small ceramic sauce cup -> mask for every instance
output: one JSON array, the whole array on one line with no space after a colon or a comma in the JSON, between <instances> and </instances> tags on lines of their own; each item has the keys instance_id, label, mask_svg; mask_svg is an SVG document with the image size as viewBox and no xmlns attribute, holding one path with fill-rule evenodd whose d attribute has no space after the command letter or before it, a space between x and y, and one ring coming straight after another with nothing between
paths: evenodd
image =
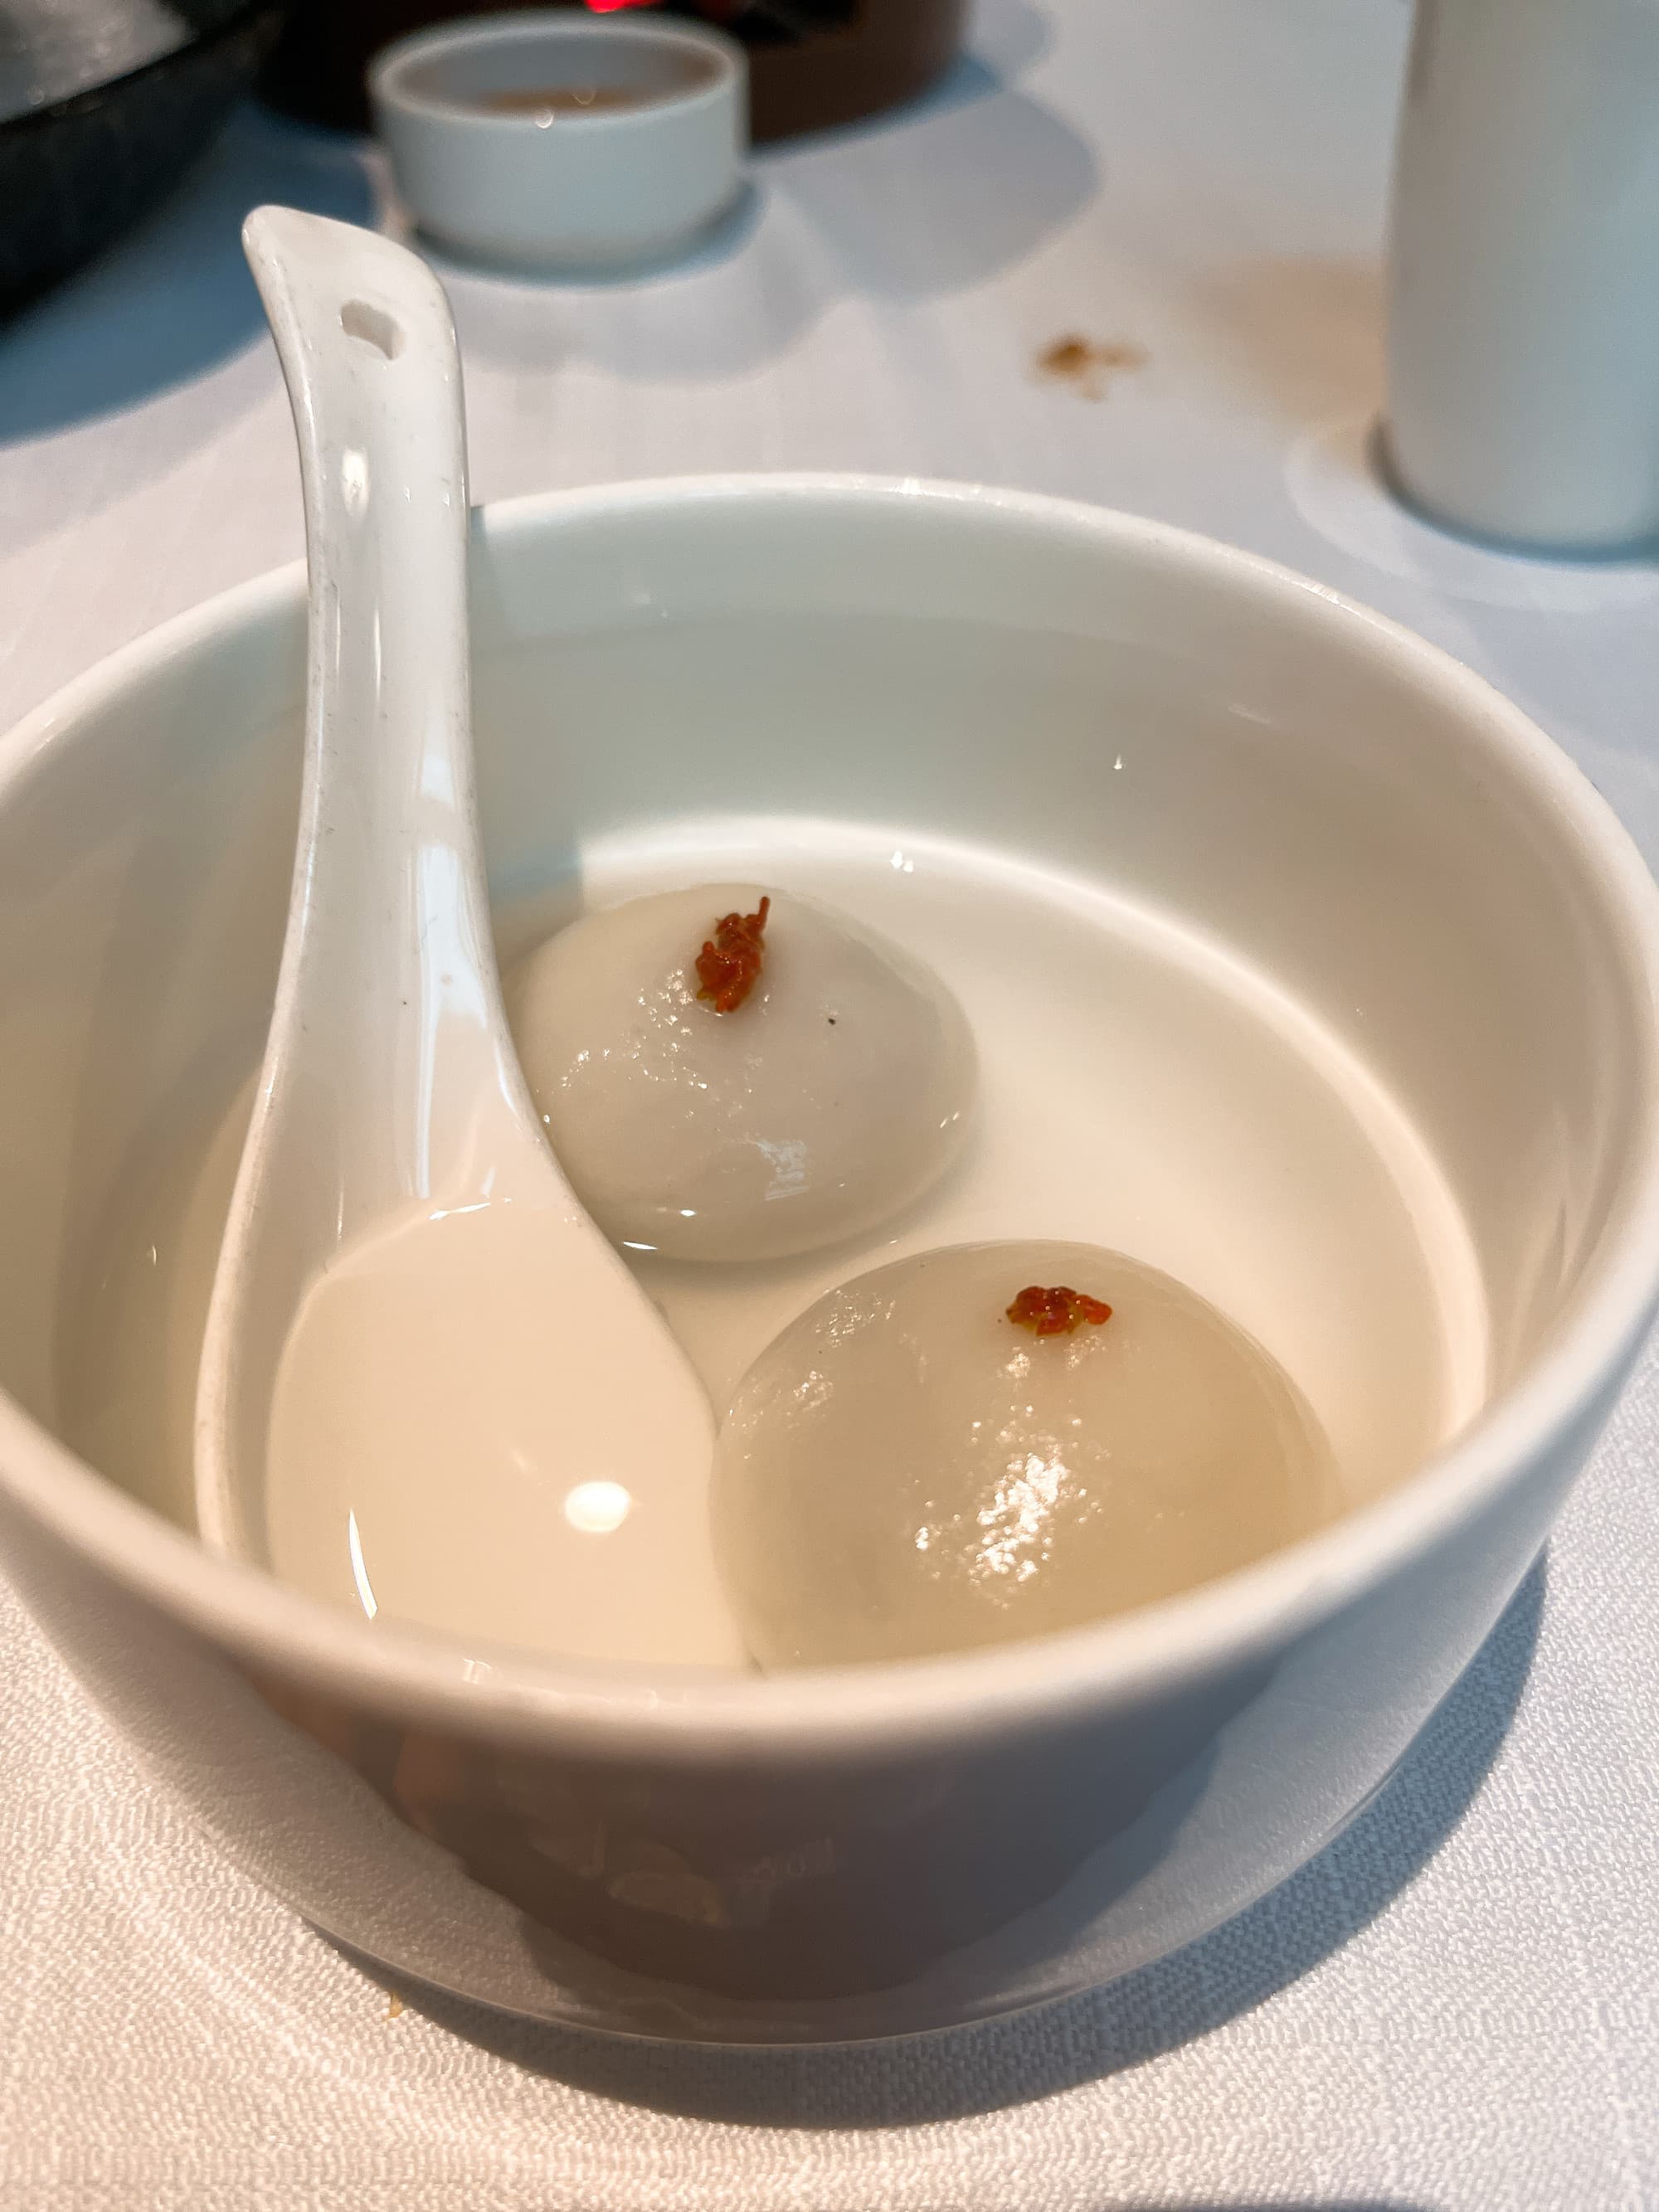
<instances>
[{"instance_id":1,"label":"small ceramic sauce cup","mask_svg":"<svg viewBox=\"0 0 1659 2212\"><path fill-rule=\"evenodd\" d=\"M740 189L746 135L747 66L743 47L718 32L678 22L611 20L551 10L477 19L416 34L389 47L372 64L368 82L377 131L388 149L399 195L424 233L465 255L553 271L601 271L665 260L685 250L731 207Z\"/></svg>"}]
</instances>

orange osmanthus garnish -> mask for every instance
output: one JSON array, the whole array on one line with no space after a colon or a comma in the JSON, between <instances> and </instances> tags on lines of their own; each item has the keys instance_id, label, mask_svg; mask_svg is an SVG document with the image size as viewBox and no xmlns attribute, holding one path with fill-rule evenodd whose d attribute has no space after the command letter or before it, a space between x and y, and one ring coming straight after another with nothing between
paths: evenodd
<instances>
[{"instance_id":1,"label":"orange osmanthus garnish","mask_svg":"<svg viewBox=\"0 0 1659 2212\"><path fill-rule=\"evenodd\" d=\"M1021 1290L1006 1310L1008 1320L1030 1329L1039 1337L1073 1333L1083 1322L1097 1327L1109 1320L1113 1310L1109 1304L1066 1286L1044 1287L1031 1285Z\"/></svg>"},{"instance_id":2,"label":"orange osmanthus garnish","mask_svg":"<svg viewBox=\"0 0 1659 2212\"><path fill-rule=\"evenodd\" d=\"M711 1005L716 1013L726 1014L742 1006L762 972L764 957L763 939L770 903L769 896L762 896L757 911L747 916L735 911L718 920L713 938L705 941L695 964L700 984L698 1000Z\"/></svg>"}]
</instances>

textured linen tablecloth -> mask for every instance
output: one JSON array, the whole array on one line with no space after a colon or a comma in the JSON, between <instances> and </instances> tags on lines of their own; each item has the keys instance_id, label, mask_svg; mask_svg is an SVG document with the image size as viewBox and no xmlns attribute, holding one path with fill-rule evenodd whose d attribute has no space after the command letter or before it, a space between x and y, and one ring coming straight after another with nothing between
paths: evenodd
<instances>
[{"instance_id":1,"label":"textured linen tablecloth","mask_svg":"<svg viewBox=\"0 0 1659 2212\"><path fill-rule=\"evenodd\" d=\"M1645 1367L1540 1567L1395 1780L1345 1839L1245 1917L1156 1971L1032 2016L908 2045L832 2054L729 2054L614 2047L465 2010L393 2012L375 1981L234 1872L143 1776L0 1588L0 2203L6 2207L629 2208L1240 2208L1659 2207L1659 1735L1654 1460L1659 1371ZM648 283L537 287L447 270L465 352L476 497L622 477L728 468L828 467L982 478L1122 505L1277 556L1401 618L1494 678L1576 755L1653 856L1659 848L1659 571L1529 564L1456 545L1395 512L1370 483L1364 441L1377 398L1382 207L1407 21L1402 0L985 0L968 58L921 111L760 159L750 204L694 264ZM246 115L170 208L113 257L0 337L0 722L158 620L301 549L288 408L236 244L240 214L264 198L372 220L382 194L361 150ZM1037 354L1067 334L1139 352L1097 386L1037 372Z\"/></svg>"}]
</instances>

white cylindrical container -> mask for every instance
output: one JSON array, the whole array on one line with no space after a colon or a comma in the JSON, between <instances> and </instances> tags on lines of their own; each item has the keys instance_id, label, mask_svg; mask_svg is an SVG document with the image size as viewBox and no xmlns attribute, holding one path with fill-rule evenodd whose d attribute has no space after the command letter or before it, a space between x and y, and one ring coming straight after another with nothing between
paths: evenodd
<instances>
[{"instance_id":1,"label":"white cylindrical container","mask_svg":"<svg viewBox=\"0 0 1659 2212\"><path fill-rule=\"evenodd\" d=\"M1560 552L1613 552L1659 534L1659 0L1419 0L1398 146L1392 220L1386 453L1398 489L1435 519L1472 534Z\"/></svg>"}]
</instances>

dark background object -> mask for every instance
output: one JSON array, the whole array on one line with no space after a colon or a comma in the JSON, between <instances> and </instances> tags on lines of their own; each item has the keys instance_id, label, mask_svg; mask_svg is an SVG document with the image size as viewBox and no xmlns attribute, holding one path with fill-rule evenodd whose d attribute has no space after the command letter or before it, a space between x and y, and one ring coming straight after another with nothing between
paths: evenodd
<instances>
[{"instance_id":1,"label":"dark background object","mask_svg":"<svg viewBox=\"0 0 1659 2212\"><path fill-rule=\"evenodd\" d=\"M711 22L729 31L750 48L752 135L763 140L853 120L912 97L933 82L957 55L963 28L967 0L619 0L604 13L659 11ZM410 31L465 15L500 12L504 0L298 0L264 87L271 103L308 120L361 130L368 125L362 82L365 64L381 46ZM556 0L556 4L583 5L586 0ZM547 4L547 0L520 0L520 4Z\"/></svg>"},{"instance_id":2,"label":"dark background object","mask_svg":"<svg viewBox=\"0 0 1659 2212\"><path fill-rule=\"evenodd\" d=\"M90 258L163 194L210 141L232 103L252 82L276 38L282 11L273 0L173 0L167 11L108 0L36 0L0 12L0 313L9 312Z\"/></svg>"}]
</instances>

